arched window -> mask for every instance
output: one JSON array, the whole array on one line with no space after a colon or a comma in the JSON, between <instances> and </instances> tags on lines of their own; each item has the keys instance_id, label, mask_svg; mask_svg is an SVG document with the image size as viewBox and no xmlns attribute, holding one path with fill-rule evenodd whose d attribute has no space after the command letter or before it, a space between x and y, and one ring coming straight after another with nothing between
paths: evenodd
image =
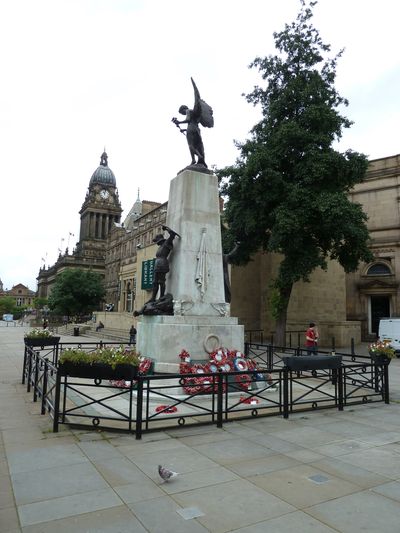
<instances>
[{"instance_id":1,"label":"arched window","mask_svg":"<svg viewBox=\"0 0 400 533\"><path fill-rule=\"evenodd\" d=\"M382 263L376 263L369 267L369 268L367 272L367 275L371 276L384 275L390 275L391 273L390 269L389 268L386 264Z\"/></svg>"}]
</instances>

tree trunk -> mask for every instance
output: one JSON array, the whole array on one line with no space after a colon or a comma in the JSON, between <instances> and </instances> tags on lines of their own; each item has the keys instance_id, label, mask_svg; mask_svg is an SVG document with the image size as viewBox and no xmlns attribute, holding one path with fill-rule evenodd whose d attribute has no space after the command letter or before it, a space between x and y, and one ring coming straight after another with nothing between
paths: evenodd
<instances>
[{"instance_id":1,"label":"tree trunk","mask_svg":"<svg viewBox=\"0 0 400 533\"><path fill-rule=\"evenodd\" d=\"M276 320L276 331L274 341L274 345L281 347L286 347L286 331L287 315L287 311L288 307L293 284L289 286L283 287L279 291L281 305L280 307L280 311Z\"/></svg>"}]
</instances>

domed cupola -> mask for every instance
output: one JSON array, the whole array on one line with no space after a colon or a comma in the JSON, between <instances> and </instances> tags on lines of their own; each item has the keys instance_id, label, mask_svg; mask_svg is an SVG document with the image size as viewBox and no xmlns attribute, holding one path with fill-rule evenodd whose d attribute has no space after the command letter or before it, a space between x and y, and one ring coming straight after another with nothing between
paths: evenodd
<instances>
[{"instance_id":1,"label":"domed cupola","mask_svg":"<svg viewBox=\"0 0 400 533\"><path fill-rule=\"evenodd\" d=\"M116 187L116 179L113 172L108 166L108 157L106 152L104 151L101 157L100 165L95 171L92 176L90 180L89 187L90 187L96 184L109 186Z\"/></svg>"}]
</instances>

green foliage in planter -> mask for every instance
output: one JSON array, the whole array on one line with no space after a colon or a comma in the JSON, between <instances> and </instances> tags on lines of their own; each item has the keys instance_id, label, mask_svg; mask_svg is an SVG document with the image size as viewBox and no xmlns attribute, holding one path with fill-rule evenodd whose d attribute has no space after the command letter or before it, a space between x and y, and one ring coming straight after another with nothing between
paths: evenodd
<instances>
[{"instance_id":1,"label":"green foliage in planter","mask_svg":"<svg viewBox=\"0 0 400 533\"><path fill-rule=\"evenodd\" d=\"M25 333L24 337L28 339L46 339L54 336L53 332L47 329L37 328L35 328L30 331L26 333Z\"/></svg>"},{"instance_id":2,"label":"green foliage in planter","mask_svg":"<svg viewBox=\"0 0 400 533\"><path fill-rule=\"evenodd\" d=\"M117 348L113 347L103 347L91 352L86 351L79 349L67 349L63 351L59 359L60 364L68 362L77 365L82 365L100 363L110 365L113 369L120 364L129 364L133 366L139 366L139 358L134 349L127 349L122 346Z\"/></svg>"},{"instance_id":3,"label":"green foliage in planter","mask_svg":"<svg viewBox=\"0 0 400 533\"><path fill-rule=\"evenodd\" d=\"M395 357L395 351L390 345L390 341L388 340L384 340L382 341L378 341L375 343L369 345L369 351L370 355L376 356L379 357L385 357L389 359L391 359Z\"/></svg>"}]
</instances>

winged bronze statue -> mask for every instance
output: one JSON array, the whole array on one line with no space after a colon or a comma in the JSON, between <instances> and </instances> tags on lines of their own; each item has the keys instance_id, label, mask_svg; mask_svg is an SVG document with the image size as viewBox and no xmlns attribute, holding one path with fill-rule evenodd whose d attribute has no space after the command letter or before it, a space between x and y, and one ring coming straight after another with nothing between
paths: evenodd
<instances>
[{"instance_id":1,"label":"winged bronze statue","mask_svg":"<svg viewBox=\"0 0 400 533\"><path fill-rule=\"evenodd\" d=\"M199 124L205 127L212 128L214 125L213 110L205 101L201 99L199 91L192 77L191 79L194 91L194 104L193 109L190 109L185 105L180 106L179 113L185 116L185 120L179 121L175 116L172 121L182 133L186 134L188 144L192 160L191 161L191 165L198 165L207 168L205 161L204 150ZM186 129L181 129L180 124L187 124Z\"/></svg>"}]
</instances>

